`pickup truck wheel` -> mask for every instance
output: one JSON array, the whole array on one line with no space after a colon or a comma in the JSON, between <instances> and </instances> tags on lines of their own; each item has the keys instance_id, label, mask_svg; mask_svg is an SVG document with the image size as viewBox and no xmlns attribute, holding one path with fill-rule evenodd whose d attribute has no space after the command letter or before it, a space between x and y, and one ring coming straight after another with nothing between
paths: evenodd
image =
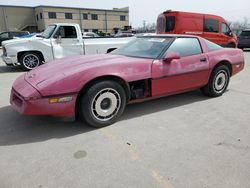
<instances>
[{"instance_id":1,"label":"pickup truck wheel","mask_svg":"<svg viewBox=\"0 0 250 188\"><path fill-rule=\"evenodd\" d=\"M20 61L21 66L23 70L28 71L26 70L31 70L39 66L42 62L42 61L41 57L37 54L33 52L28 52L26 53L25 53L21 56Z\"/></svg>"},{"instance_id":2,"label":"pickup truck wheel","mask_svg":"<svg viewBox=\"0 0 250 188\"><path fill-rule=\"evenodd\" d=\"M230 77L229 69L227 66L223 65L222 65L218 67L211 73L211 75L208 84L202 88L201 89L201 90L205 96L206 95L212 97L217 97L222 95L225 91L226 90L229 83Z\"/></svg>"},{"instance_id":3,"label":"pickup truck wheel","mask_svg":"<svg viewBox=\"0 0 250 188\"><path fill-rule=\"evenodd\" d=\"M80 103L78 106L78 111L81 119L91 126L98 128L103 127L109 125L113 123L120 117L123 112L125 108L126 102L126 95L124 90L122 86L116 82L106 80L108 81L97 82L88 88L86 92L82 95L79 101Z\"/></svg>"}]
</instances>

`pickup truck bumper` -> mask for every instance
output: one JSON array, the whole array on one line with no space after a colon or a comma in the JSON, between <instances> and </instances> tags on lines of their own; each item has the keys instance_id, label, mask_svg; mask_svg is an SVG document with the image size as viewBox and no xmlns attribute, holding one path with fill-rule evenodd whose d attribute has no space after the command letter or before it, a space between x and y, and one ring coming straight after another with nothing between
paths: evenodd
<instances>
[{"instance_id":1,"label":"pickup truck bumper","mask_svg":"<svg viewBox=\"0 0 250 188\"><path fill-rule=\"evenodd\" d=\"M14 55L14 57L7 56L5 55L2 55L2 58L6 65L9 66L15 66L19 65L19 62L18 64L17 59Z\"/></svg>"}]
</instances>

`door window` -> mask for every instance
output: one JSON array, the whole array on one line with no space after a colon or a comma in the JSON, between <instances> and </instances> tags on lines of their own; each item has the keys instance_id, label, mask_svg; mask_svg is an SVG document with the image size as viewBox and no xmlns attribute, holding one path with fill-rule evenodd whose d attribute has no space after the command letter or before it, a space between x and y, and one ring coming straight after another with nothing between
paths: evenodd
<instances>
[{"instance_id":1,"label":"door window","mask_svg":"<svg viewBox=\"0 0 250 188\"><path fill-rule=\"evenodd\" d=\"M202 52L202 50L199 42L197 38L177 38L168 49L167 52L168 53L173 53L171 52L178 53L179 53L181 57L191 56L194 55L201 54Z\"/></svg>"},{"instance_id":2,"label":"door window","mask_svg":"<svg viewBox=\"0 0 250 188\"><path fill-rule=\"evenodd\" d=\"M219 31L219 22L218 20L210 19L205 19L204 22L204 32L214 32L218 33Z\"/></svg>"},{"instance_id":3,"label":"door window","mask_svg":"<svg viewBox=\"0 0 250 188\"><path fill-rule=\"evenodd\" d=\"M223 23L222 24L222 33L224 33L226 35L231 36L231 31L227 24Z\"/></svg>"},{"instance_id":4,"label":"door window","mask_svg":"<svg viewBox=\"0 0 250 188\"><path fill-rule=\"evenodd\" d=\"M58 38L56 37L61 36L61 38L77 38L76 28L73 26L60 26L55 35L54 38Z\"/></svg>"},{"instance_id":5,"label":"door window","mask_svg":"<svg viewBox=\"0 0 250 188\"><path fill-rule=\"evenodd\" d=\"M9 38L9 33L5 32L5 33L0 34L0 38L5 39Z\"/></svg>"}]
</instances>

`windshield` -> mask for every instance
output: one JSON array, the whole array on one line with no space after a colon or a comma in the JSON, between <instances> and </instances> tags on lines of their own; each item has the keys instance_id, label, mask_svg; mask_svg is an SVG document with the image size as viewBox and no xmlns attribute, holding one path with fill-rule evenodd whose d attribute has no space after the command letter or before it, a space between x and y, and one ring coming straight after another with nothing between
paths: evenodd
<instances>
[{"instance_id":1,"label":"windshield","mask_svg":"<svg viewBox=\"0 0 250 188\"><path fill-rule=\"evenodd\" d=\"M170 43L173 39L172 37L143 37L135 39L128 43L124 46L110 53L114 54L127 56L145 58L149 58L153 59L158 58Z\"/></svg>"},{"instance_id":2,"label":"windshield","mask_svg":"<svg viewBox=\"0 0 250 188\"><path fill-rule=\"evenodd\" d=\"M41 36L48 39L49 38L50 38L54 31L56 27L56 25L49 25L46 29Z\"/></svg>"}]
</instances>

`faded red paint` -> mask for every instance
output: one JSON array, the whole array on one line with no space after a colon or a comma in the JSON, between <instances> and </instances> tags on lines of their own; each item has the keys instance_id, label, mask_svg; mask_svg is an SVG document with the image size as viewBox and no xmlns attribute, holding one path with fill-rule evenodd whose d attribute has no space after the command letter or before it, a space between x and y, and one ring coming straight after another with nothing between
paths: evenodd
<instances>
[{"instance_id":1,"label":"faded red paint","mask_svg":"<svg viewBox=\"0 0 250 188\"><path fill-rule=\"evenodd\" d=\"M203 54L180 58L175 60L168 64L164 60L160 60L137 58L108 54L101 55L83 56L72 57L54 61L43 65L19 77L13 85L10 101L15 110L22 114L29 115L46 115L69 116L74 116L77 97L79 93L84 86L95 78L109 76L116 76L123 80L128 84L133 81L149 79L151 84L149 89L147 98L131 101L128 103L140 102L168 95L182 92L202 87L208 83L209 77L214 67L221 61L228 61L232 66L232 75L236 74L244 68L244 58L242 50L238 49L222 49L212 52L208 52L206 45L202 38L197 37L200 41L203 50ZM72 100L68 102L62 103L49 104L49 98L60 96L72 96ZM202 62L200 60L206 58L206 61Z\"/></svg>"}]
</instances>

